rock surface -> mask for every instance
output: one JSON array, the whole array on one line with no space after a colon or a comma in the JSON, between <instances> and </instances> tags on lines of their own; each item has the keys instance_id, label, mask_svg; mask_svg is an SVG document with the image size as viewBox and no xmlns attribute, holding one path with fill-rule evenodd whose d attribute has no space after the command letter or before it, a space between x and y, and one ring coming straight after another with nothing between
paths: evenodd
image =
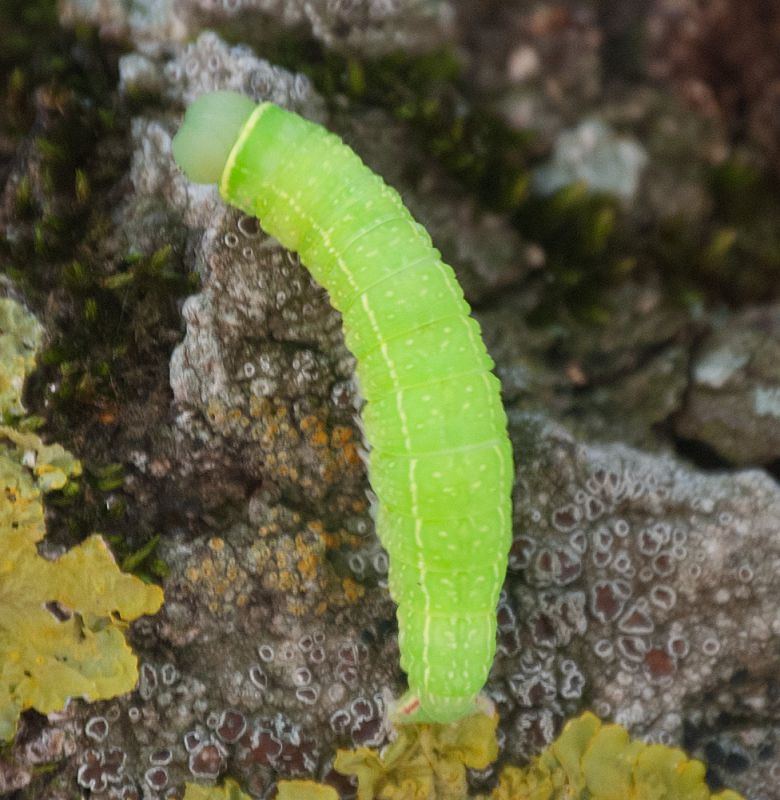
<instances>
[{"instance_id":1,"label":"rock surface","mask_svg":"<svg viewBox=\"0 0 780 800\"><path fill-rule=\"evenodd\" d=\"M110 38L129 38L141 50L161 49L169 42L184 42L205 28L232 27L246 34L252 31L261 40L288 30L303 30L330 47L356 50L374 54L401 48L413 51L443 43L452 32L452 6L445 0L370 0L358 3L341 0L201 0L183 3L172 0L155 0L121 5L111 0L70 0L62 5L61 18L66 24L87 23L97 26L103 35Z\"/></svg>"},{"instance_id":2,"label":"rock surface","mask_svg":"<svg viewBox=\"0 0 780 800\"><path fill-rule=\"evenodd\" d=\"M501 764L525 761L549 743L562 722L587 706L643 737L684 746L708 763L711 785L731 785L751 800L779 799L777 670L780 616L775 583L780 561L780 488L762 466L778 460L777 297L734 317L700 293L687 305L664 284L666 262L681 270L686 251L666 226L668 214L702 235L706 267L722 276L720 254L729 251L706 175L729 154L723 129L687 111L659 87L603 94L605 53L616 34L585 1L522 4L426 3L112 3L76 1L62 3L62 19L95 23L105 39L133 42L119 62L118 103L129 112L126 174L92 202L109 205L116 229L100 237L107 262L123 265L100 280L126 280L125 249L148 254L168 245L201 284L181 305L181 334L165 329L166 354L158 370L141 361L128 376L131 398L97 412L99 423L74 423L68 448L81 457L125 463L128 470L109 503L126 502L137 527L160 535L158 554L168 567L163 612L132 627L133 644L141 659L141 682L130 696L99 704L73 703L58 718L25 717L14 747L0 758L0 783L22 797L160 798L175 796L185 781L209 782L228 773L256 798L268 796L278 778L305 776L337 782L345 799L355 791L330 770L336 748L387 742L386 703L403 690L384 552L376 540L367 499L353 359L344 346L339 316L299 262L208 188L189 185L173 164L169 145L186 103L207 90L229 88L279 103L335 129L400 192L459 274L502 378L517 462L514 542L499 611L499 649L487 689L500 711ZM648 161L639 179L639 150L631 150L631 179L594 186L632 196L626 229L637 237L637 251L621 265L631 278L601 288L608 315L597 327L563 311L554 321L530 319L548 282L578 279L579 257L610 259L594 242L612 223L613 207L597 209L595 226L561 225L580 248L568 251L506 210L484 211L472 193L443 171L397 112L321 94L309 80L203 28L218 25L241 41L263 42L303 26L326 50L373 53L456 42L467 55L472 85L511 126L536 134L530 152L549 163L557 136L587 119L640 143ZM732 464L754 468L709 473L674 454L678 436L707 445ZM22 152L13 164L0 215L3 235L22 235L9 223L28 156ZM497 773L491 768L471 778L483 790ZM565 207L566 188L540 209ZM50 309L69 296L58 289L42 306ZM39 412L57 394L37 389ZM624 10L620 26L643 18ZM34 767L51 762L58 766L42 776Z\"/></svg>"},{"instance_id":3,"label":"rock surface","mask_svg":"<svg viewBox=\"0 0 780 800\"><path fill-rule=\"evenodd\" d=\"M675 429L680 436L706 444L730 463L739 465L768 464L776 460L780 451L780 309L775 307L753 309L733 318L720 328L715 330L701 342L693 362L692 377L683 409L675 422Z\"/></svg>"}]
</instances>

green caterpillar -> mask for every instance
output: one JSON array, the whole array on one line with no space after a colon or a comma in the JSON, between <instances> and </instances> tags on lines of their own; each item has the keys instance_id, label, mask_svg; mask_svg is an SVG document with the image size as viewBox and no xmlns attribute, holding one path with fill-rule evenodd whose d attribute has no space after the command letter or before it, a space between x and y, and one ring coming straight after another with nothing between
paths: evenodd
<instances>
[{"instance_id":1,"label":"green caterpillar","mask_svg":"<svg viewBox=\"0 0 780 800\"><path fill-rule=\"evenodd\" d=\"M512 452L497 378L490 371L493 365L452 269L443 262L424 228L411 217L397 193L367 168L337 136L289 111L227 91L203 95L189 109L173 144L174 158L192 181L217 184L224 201L260 219L263 228L288 249L296 251L316 280L328 290L333 306L341 312L347 346L357 358L357 376L366 405L361 416L370 448L369 481L378 499L375 527L390 556L389 590L398 604L400 658L411 688L398 707L401 719L448 722L472 712L495 654L496 604L505 573L511 534Z\"/></svg>"}]
</instances>

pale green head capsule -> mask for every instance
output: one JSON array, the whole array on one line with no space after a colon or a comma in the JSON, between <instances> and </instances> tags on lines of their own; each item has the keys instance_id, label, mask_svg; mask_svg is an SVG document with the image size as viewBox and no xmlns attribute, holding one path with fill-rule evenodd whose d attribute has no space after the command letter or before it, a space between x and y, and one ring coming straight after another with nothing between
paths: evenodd
<instances>
[{"instance_id":1,"label":"pale green head capsule","mask_svg":"<svg viewBox=\"0 0 780 800\"><path fill-rule=\"evenodd\" d=\"M218 183L230 153L243 127L256 107L255 103L246 96L230 91L217 91L199 97L187 108L183 123L172 143L173 154L177 163L190 180L196 183Z\"/></svg>"}]
</instances>

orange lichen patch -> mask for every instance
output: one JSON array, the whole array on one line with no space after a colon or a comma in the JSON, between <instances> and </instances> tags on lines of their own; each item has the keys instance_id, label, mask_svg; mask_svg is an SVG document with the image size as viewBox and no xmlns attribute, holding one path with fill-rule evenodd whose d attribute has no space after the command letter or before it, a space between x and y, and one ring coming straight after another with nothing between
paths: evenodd
<instances>
[{"instance_id":1,"label":"orange lichen patch","mask_svg":"<svg viewBox=\"0 0 780 800\"><path fill-rule=\"evenodd\" d=\"M345 494L345 488L352 488L352 492L361 492L366 471L360 457L358 433L348 425L333 425L331 409L327 407L302 409L289 401L276 398L255 398L240 406L227 406L215 398L209 402L206 412L211 428L227 441L233 440L241 445L249 474L278 486L285 494L289 489L293 496L303 496L315 503L327 500L329 510L336 516L348 511L353 498Z\"/></svg>"},{"instance_id":2,"label":"orange lichen patch","mask_svg":"<svg viewBox=\"0 0 780 800\"><path fill-rule=\"evenodd\" d=\"M248 552L250 568L258 577L263 589L282 596L281 600L290 612L297 615L312 611L320 607L324 601L331 607L341 607L353 603L363 596L363 588L352 580L340 581L328 561L328 551L348 545L357 546L363 541L359 537L349 534L345 530L328 531L321 519L304 520L300 514L280 506L266 508L266 517L258 528L258 538Z\"/></svg>"},{"instance_id":3,"label":"orange lichen patch","mask_svg":"<svg viewBox=\"0 0 780 800\"><path fill-rule=\"evenodd\" d=\"M328 549L333 549L337 548L340 544L342 540L342 532L334 532L332 533L327 533L323 535L323 540L325 544Z\"/></svg>"},{"instance_id":4,"label":"orange lichen patch","mask_svg":"<svg viewBox=\"0 0 780 800\"><path fill-rule=\"evenodd\" d=\"M344 447L344 458L350 466L357 466L362 464L362 459L357 445L350 443Z\"/></svg>"},{"instance_id":5,"label":"orange lichen patch","mask_svg":"<svg viewBox=\"0 0 780 800\"><path fill-rule=\"evenodd\" d=\"M190 592L201 598L211 613L219 617L232 616L235 608L247 606L252 590L252 580L250 574L241 566L224 540L215 536L203 545L195 548L183 570L183 577L190 585Z\"/></svg>"},{"instance_id":6,"label":"orange lichen patch","mask_svg":"<svg viewBox=\"0 0 780 800\"><path fill-rule=\"evenodd\" d=\"M300 409L275 398L251 398L245 413L214 400L208 406L207 413L212 426L226 438L233 436L257 446L260 451L251 457L268 479L283 489L289 486L294 496L304 495L309 501L327 500L329 512L335 516L366 511L365 501L344 495L343 486L353 486L360 492L365 469L359 456L356 430L348 425L333 425L328 407ZM279 596L280 603L292 614L299 615L322 609L324 600L328 607L341 607L359 600L365 592L354 580L341 581L328 561L328 551L362 547L363 539L342 529L329 531L321 519L305 520L298 513L282 507L264 509L265 518L257 524L257 541L248 552L249 560L242 563L264 590ZM219 577L211 573L207 559L193 572L186 573L189 580L208 583L209 607L219 603L210 592L226 590Z\"/></svg>"},{"instance_id":7,"label":"orange lichen patch","mask_svg":"<svg viewBox=\"0 0 780 800\"><path fill-rule=\"evenodd\" d=\"M359 514L365 512L368 507L368 502L363 498L359 498L352 501L351 506L351 510L355 513Z\"/></svg>"},{"instance_id":8,"label":"orange lichen patch","mask_svg":"<svg viewBox=\"0 0 780 800\"><path fill-rule=\"evenodd\" d=\"M345 426L336 426L331 433L330 443L331 447L336 454L336 460L342 467L347 468L362 467L362 461L359 451L359 442L355 442L355 432L353 428Z\"/></svg>"},{"instance_id":9,"label":"orange lichen patch","mask_svg":"<svg viewBox=\"0 0 780 800\"><path fill-rule=\"evenodd\" d=\"M248 438L268 448L271 453L282 454L289 453L300 441L300 434L291 420L287 405L277 400L252 397L249 402L248 414L239 407L230 407L215 399L210 400L205 411L212 427L225 437L237 437L243 440Z\"/></svg>"},{"instance_id":10,"label":"orange lichen patch","mask_svg":"<svg viewBox=\"0 0 780 800\"><path fill-rule=\"evenodd\" d=\"M362 598L365 593L365 590L363 586L357 583L351 577L345 577L342 581L342 585L347 601L354 602Z\"/></svg>"},{"instance_id":11,"label":"orange lichen patch","mask_svg":"<svg viewBox=\"0 0 780 800\"><path fill-rule=\"evenodd\" d=\"M352 428L345 426L335 426L331 435L331 446L336 447L343 446L353 441L354 433Z\"/></svg>"},{"instance_id":12,"label":"orange lichen patch","mask_svg":"<svg viewBox=\"0 0 780 800\"><path fill-rule=\"evenodd\" d=\"M307 614L310 610L309 604L306 602L299 596L288 598L286 605L287 614L297 617L301 617Z\"/></svg>"},{"instance_id":13,"label":"orange lichen patch","mask_svg":"<svg viewBox=\"0 0 780 800\"><path fill-rule=\"evenodd\" d=\"M262 417L266 411L268 404L267 398L263 398L252 395L249 401L249 413L252 418L256 419Z\"/></svg>"},{"instance_id":14,"label":"orange lichen patch","mask_svg":"<svg viewBox=\"0 0 780 800\"><path fill-rule=\"evenodd\" d=\"M225 420L225 407L222 403L212 399L208 404L206 408L206 415L211 423L216 426L221 426Z\"/></svg>"},{"instance_id":15,"label":"orange lichen patch","mask_svg":"<svg viewBox=\"0 0 780 800\"><path fill-rule=\"evenodd\" d=\"M308 579L312 579L315 577L319 563L317 557L312 553L308 553L298 561L297 566L299 571L304 578Z\"/></svg>"},{"instance_id":16,"label":"orange lichen patch","mask_svg":"<svg viewBox=\"0 0 780 800\"><path fill-rule=\"evenodd\" d=\"M328 437L324 419L318 417L314 415L307 415L301 419L300 425L301 430L307 440L313 447L320 448L328 447Z\"/></svg>"}]
</instances>

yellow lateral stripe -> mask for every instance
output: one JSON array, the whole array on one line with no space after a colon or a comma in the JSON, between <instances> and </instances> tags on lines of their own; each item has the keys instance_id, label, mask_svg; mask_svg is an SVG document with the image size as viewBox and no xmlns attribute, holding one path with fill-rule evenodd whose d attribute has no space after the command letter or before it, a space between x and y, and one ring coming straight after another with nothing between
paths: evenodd
<instances>
[{"instance_id":1,"label":"yellow lateral stripe","mask_svg":"<svg viewBox=\"0 0 780 800\"><path fill-rule=\"evenodd\" d=\"M255 127L259 120L266 111L272 107L272 103L264 102L259 104L252 113L242 129L228 157L220 179L219 188L220 195L228 202L230 202L228 195L228 183L229 177L235 166L235 162L239 152L251 135Z\"/></svg>"}]
</instances>

